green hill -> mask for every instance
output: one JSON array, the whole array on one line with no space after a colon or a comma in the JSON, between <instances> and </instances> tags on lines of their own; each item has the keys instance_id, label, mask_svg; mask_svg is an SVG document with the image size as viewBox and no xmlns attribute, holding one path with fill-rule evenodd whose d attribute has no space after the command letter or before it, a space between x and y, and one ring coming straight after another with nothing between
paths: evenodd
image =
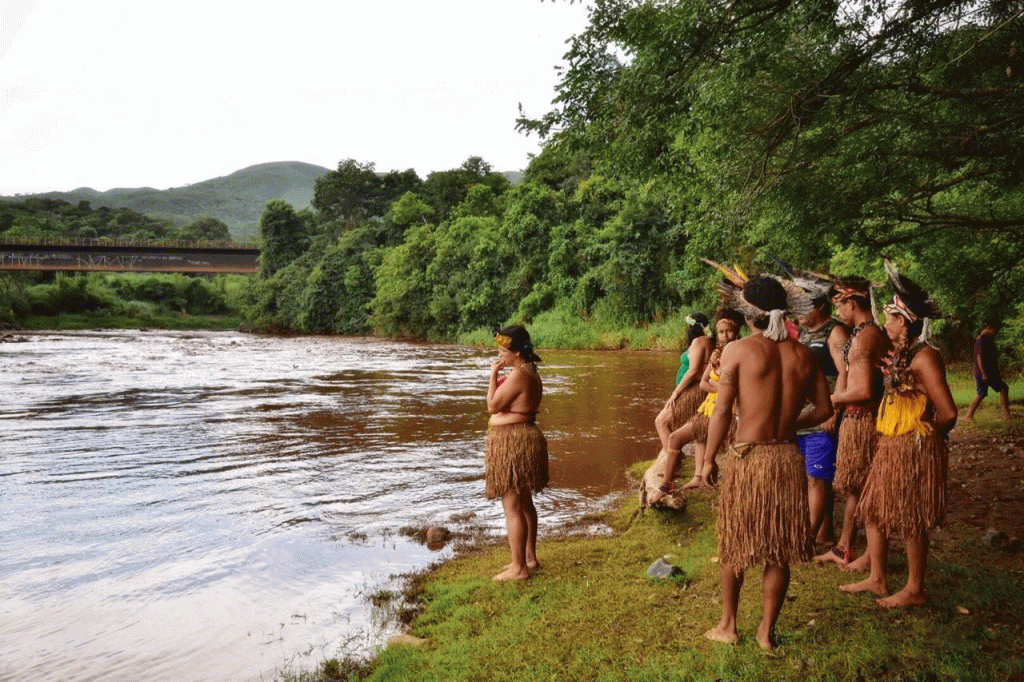
<instances>
[{"instance_id":1,"label":"green hill","mask_svg":"<svg viewBox=\"0 0 1024 682\"><path fill-rule=\"evenodd\" d=\"M268 200L283 200L298 210L311 206L316 180L332 170L321 166L302 162L290 161L259 164L242 169L228 175L181 187L160 190L152 188L117 188L102 192L86 187L67 192L51 192L0 198L14 200L36 197L49 198L75 203L84 200L89 201L92 207L128 208L153 217L169 219L181 228L202 217L214 217L228 225L234 240L248 241L256 239L259 221ZM522 170L503 173L513 185L522 182Z\"/></svg>"},{"instance_id":2,"label":"green hill","mask_svg":"<svg viewBox=\"0 0 1024 682\"><path fill-rule=\"evenodd\" d=\"M233 238L242 241L254 239L258 231L258 223L267 202L276 199L286 201L298 210L309 206L313 196L316 180L331 169L312 164L291 161L258 164L227 175L186 186L162 190L150 188L118 188L103 192L88 188L81 188L68 192L52 192L8 198L46 197L76 203L85 199L94 207L128 208L150 216L165 218L182 227L200 218L209 216L219 219L229 226Z\"/></svg>"}]
</instances>

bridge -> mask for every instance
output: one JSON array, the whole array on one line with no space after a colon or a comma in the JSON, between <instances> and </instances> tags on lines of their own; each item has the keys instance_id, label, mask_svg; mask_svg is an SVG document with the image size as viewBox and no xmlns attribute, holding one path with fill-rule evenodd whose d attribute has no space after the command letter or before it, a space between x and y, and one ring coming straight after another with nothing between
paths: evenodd
<instances>
[{"instance_id":1,"label":"bridge","mask_svg":"<svg viewBox=\"0 0 1024 682\"><path fill-rule=\"evenodd\" d=\"M224 242L191 242L137 241L102 239L38 239L0 238L0 271L67 271L222 273L258 273L260 247L255 244Z\"/></svg>"}]
</instances>

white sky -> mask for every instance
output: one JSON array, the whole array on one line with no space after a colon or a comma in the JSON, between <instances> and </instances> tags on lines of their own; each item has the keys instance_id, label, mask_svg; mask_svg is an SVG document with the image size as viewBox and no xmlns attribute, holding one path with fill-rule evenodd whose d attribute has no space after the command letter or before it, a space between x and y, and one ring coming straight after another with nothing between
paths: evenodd
<instances>
[{"instance_id":1,"label":"white sky","mask_svg":"<svg viewBox=\"0 0 1024 682\"><path fill-rule=\"evenodd\" d=\"M414 168L423 179L430 171L457 168L468 156L480 156L498 171L522 169L538 149L536 136L527 138L513 129L519 102L531 117L548 111L566 39L586 27L585 4L531 0L297 0L286 2L223 0L160 2L143 0L0 0L0 195L74 189L85 185L101 191L115 187L176 187L224 175L256 163L301 160L334 169L345 158L375 163L378 172Z\"/></svg>"}]
</instances>

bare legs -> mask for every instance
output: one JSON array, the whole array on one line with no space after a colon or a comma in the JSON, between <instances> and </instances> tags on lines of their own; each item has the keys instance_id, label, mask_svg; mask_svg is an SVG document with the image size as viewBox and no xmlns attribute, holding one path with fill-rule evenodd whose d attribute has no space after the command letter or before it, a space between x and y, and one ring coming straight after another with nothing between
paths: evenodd
<instances>
[{"instance_id":1,"label":"bare legs","mask_svg":"<svg viewBox=\"0 0 1024 682\"><path fill-rule=\"evenodd\" d=\"M512 559L502 572L494 576L494 580L518 580L532 577L531 568L535 569L540 566L536 554L537 524L537 514L530 492L507 492L502 498Z\"/></svg>"},{"instance_id":2,"label":"bare legs","mask_svg":"<svg viewBox=\"0 0 1024 682\"><path fill-rule=\"evenodd\" d=\"M655 425L661 444L662 449L667 451L669 448L669 438L672 431L672 410L670 401L659 413L656 417L655 421Z\"/></svg>"},{"instance_id":3,"label":"bare legs","mask_svg":"<svg viewBox=\"0 0 1024 682\"><path fill-rule=\"evenodd\" d=\"M869 592L878 596L877 603L886 608L899 608L924 603L928 600L924 587L924 576L927 562L928 536L926 532L917 537L904 537L909 573L907 583L901 591L890 596L887 577L888 539L877 526L867 525L868 551L871 556L871 572L866 580L839 587L843 591L852 593Z\"/></svg>"},{"instance_id":4,"label":"bare legs","mask_svg":"<svg viewBox=\"0 0 1024 682\"><path fill-rule=\"evenodd\" d=\"M866 555L869 559L871 570L869 575L866 579L856 583L840 586L841 591L853 593L866 591L879 596L885 596L889 594L887 579L888 540L876 525L870 524L866 527L868 546Z\"/></svg>"},{"instance_id":5,"label":"bare legs","mask_svg":"<svg viewBox=\"0 0 1024 682\"><path fill-rule=\"evenodd\" d=\"M985 396L980 395L976 395L968 409L964 419L967 421L973 421L975 414L979 408ZM1011 418L1008 396L1008 390L999 391L1001 409L1002 413L1002 418L1007 420Z\"/></svg>"},{"instance_id":6,"label":"bare legs","mask_svg":"<svg viewBox=\"0 0 1024 682\"><path fill-rule=\"evenodd\" d=\"M842 551L852 550L853 539L856 527L856 510L859 500L859 492L848 492L843 517L843 525L840 538L834 549ZM815 563L835 563L845 570L852 571L862 571L869 569L870 552L866 553L857 559L848 563L844 558L831 551L829 551L815 557Z\"/></svg>"},{"instance_id":7,"label":"bare legs","mask_svg":"<svg viewBox=\"0 0 1024 682\"><path fill-rule=\"evenodd\" d=\"M681 450L683 446L691 442L694 442L695 467L695 473L692 479L681 487L684 490L702 487L703 483L701 475L704 463L705 451L704 443L694 441L694 430L691 422L688 422L671 433L668 442L668 446L669 450Z\"/></svg>"},{"instance_id":8,"label":"bare legs","mask_svg":"<svg viewBox=\"0 0 1024 682\"><path fill-rule=\"evenodd\" d=\"M789 586L790 570L788 565L765 565L763 580L763 615L757 633L758 644L764 649L771 649L778 645L775 635L775 627ZM706 638L718 642L733 644L738 641L738 632L736 620L740 592L744 582L743 572L737 575L730 566L723 564L720 569L722 589L722 615L719 624L713 629L704 634Z\"/></svg>"},{"instance_id":9,"label":"bare legs","mask_svg":"<svg viewBox=\"0 0 1024 682\"><path fill-rule=\"evenodd\" d=\"M810 535L819 544L832 544L835 539L832 519L834 503L834 497L831 481L824 480L813 476L808 476L808 496L811 525L810 530Z\"/></svg>"}]
</instances>

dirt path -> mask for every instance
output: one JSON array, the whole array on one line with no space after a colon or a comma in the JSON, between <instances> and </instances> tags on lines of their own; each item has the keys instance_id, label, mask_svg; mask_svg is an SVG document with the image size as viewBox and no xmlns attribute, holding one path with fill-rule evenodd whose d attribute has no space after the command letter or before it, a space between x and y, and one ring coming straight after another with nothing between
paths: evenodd
<instances>
[{"instance_id":1,"label":"dirt path","mask_svg":"<svg viewBox=\"0 0 1024 682\"><path fill-rule=\"evenodd\" d=\"M988 565L1024 574L1024 550L1012 554L996 550L984 544L984 536L989 529L1000 531L1010 538L1024 539L1024 432L1020 427L1010 428L1002 436L986 433L961 419L950 436L950 452L946 527L933 535L934 555L951 563Z\"/></svg>"}]
</instances>

